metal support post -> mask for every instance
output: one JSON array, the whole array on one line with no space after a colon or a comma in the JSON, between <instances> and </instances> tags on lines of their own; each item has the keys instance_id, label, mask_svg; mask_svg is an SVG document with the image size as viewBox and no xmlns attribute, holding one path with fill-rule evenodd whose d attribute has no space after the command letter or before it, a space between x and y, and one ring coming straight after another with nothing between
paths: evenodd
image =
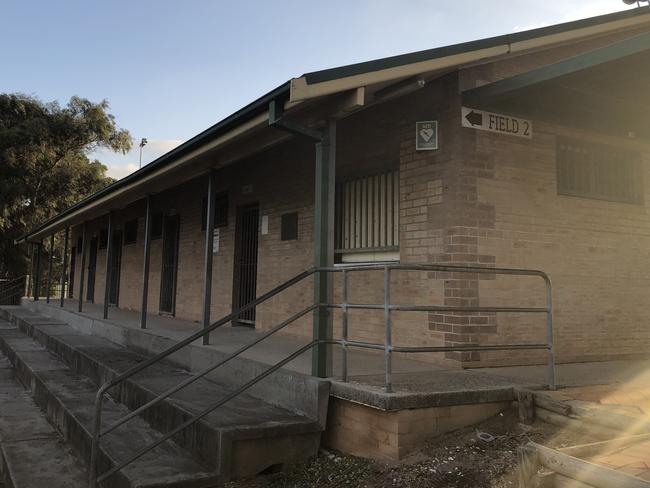
<instances>
[{"instance_id":1,"label":"metal support post","mask_svg":"<svg viewBox=\"0 0 650 488\"><path fill-rule=\"evenodd\" d=\"M35 247L34 243L28 243L28 252L30 256L29 259L29 273L27 283L27 290L26 297L33 297L34 274L35 264Z\"/></svg>"},{"instance_id":2,"label":"metal support post","mask_svg":"<svg viewBox=\"0 0 650 488\"><path fill-rule=\"evenodd\" d=\"M342 294L341 303L342 327L342 351L341 349L342 357L342 382L348 382L348 343L347 345L348 337L348 272L343 269L341 279L342 287L341 296Z\"/></svg>"},{"instance_id":3,"label":"metal support post","mask_svg":"<svg viewBox=\"0 0 650 488\"><path fill-rule=\"evenodd\" d=\"M385 391L388 393L392 392L392 321L390 304L391 296L391 270L387 266L384 270L384 308L385 330L385 341L384 345L385 357Z\"/></svg>"},{"instance_id":4,"label":"metal support post","mask_svg":"<svg viewBox=\"0 0 650 488\"><path fill-rule=\"evenodd\" d=\"M334 266L334 201L335 179L335 154L336 128L335 121L331 120L323 134L322 140L316 143L316 155L314 237L314 267L321 268ZM314 290L315 303L321 306L314 312L313 327L313 340L320 341L313 350L312 359L312 375L319 377L327 377L331 375L331 361L332 347L324 341L332 340L332 324L331 315L327 306L331 301L332 293L332 280L329 272L319 272L315 275Z\"/></svg>"},{"instance_id":5,"label":"metal support post","mask_svg":"<svg viewBox=\"0 0 650 488\"><path fill-rule=\"evenodd\" d=\"M557 376L555 364L555 356L553 330L553 315L552 292L552 288L550 280L548 277L544 276L544 280L546 285L547 313L546 312L547 323L547 333L548 355L548 364L549 386L550 390L555 390L557 386Z\"/></svg>"},{"instance_id":6,"label":"metal support post","mask_svg":"<svg viewBox=\"0 0 650 488\"><path fill-rule=\"evenodd\" d=\"M212 291L213 244L214 235L215 205L215 197L216 175L215 170L210 170L208 177L208 186L206 220L205 239L204 262L204 282L203 313L202 322L203 328L207 328L210 324L211 295ZM210 342L209 334L205 334L202 339L203 345L208 345Z\"/></svg>"},{"instance_id":7,"label":"metal support post","mask_svg":"<svg viewBox=\"0 0 650 488\"><path fill-rule=\"evenodd\" d=\"M84 287L85 267L86 260L85 260L87 244L87 222L84 221L82 231L81 258L80 274L79 287L78 308L78 312L82 312L83 308L83 291Z\"/></svg>"},{"instance_id":8,"label":"metal support post","mask_svg":"<svg viewBox=\"0 0 650 488\"><path fill-rule=\"evenodd\" d=\"M113 212L109 212L108 219L107 238L105 268L105 285L104 292L103 315L104 320L108 318L108 311L110 295L111 269L111 261L113 253L112 245L113 221Z\"/></svg>"},{"instance_id":9,"label":"metal support post","mask_svg":"<svg viewBox=\"0 0 650 488\"><path fill-rule=\"evenodd\" d=\"M39 301L40 291L41 267L42 245L42 241L41 241L36 244L36 251L37 255L36 262L36 267L34 281L34 291L33 293L34 297L34 301Z\"/></svg>"},{"instance_id":10,"label":"metal support post","mask_svg":"<svg viewBox=\"0 0 650 488\"><path fill-rule=\"evenodd\" d=\"M144 245L143 266L142 289L141 318L141 329L145 329L147 320L148 302L149 267L150 263L151 231L151 219L152 215L151 202L151 195L147 195L146 199L145 222L145 238Z\"/></svg>"},{"instance_id":11,"label":"metal support post","mask_svg":"<svg viewBox=\"0 0 650 488\"><path fill-rule=\"evenodd\" d=\"M48 273L46 289L46 303L50 304L51 290L51 282L52 268L54 249L54 233L50 237L50 245L48 259Z\"/></svg>"},{"instance_id":12,"label":"metal support post","mask_svg":"<svg viewBox=\"0 0 650 488\"><path fill-rule=\"evenodd\" d=\"M63 258L62 269L60 280L61 289L60 302L60 307L64 307L65 294L67 269L67 260L69 240L69 227L66 227L65 231L64 244Z\"/></svg>"}]
</instances>

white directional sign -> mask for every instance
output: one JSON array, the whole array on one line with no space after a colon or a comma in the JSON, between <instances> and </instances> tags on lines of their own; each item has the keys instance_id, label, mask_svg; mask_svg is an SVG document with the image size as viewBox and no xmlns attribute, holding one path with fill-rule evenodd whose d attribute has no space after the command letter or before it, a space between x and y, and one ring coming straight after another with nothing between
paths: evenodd
<instances>
[{"instance_id":1,"label":"white directional sign","mask_svg":"<svg viewBox=\"0 0 650 488\"><path fill-rule=\"evenodd\" d=\"M512 136L527 138L532 138L532 123L530 120L518 118L513 116L484 111L465 107L461 107L461 114L462 126L475 129L499 133Z\"/></svg>"}]
</instances>

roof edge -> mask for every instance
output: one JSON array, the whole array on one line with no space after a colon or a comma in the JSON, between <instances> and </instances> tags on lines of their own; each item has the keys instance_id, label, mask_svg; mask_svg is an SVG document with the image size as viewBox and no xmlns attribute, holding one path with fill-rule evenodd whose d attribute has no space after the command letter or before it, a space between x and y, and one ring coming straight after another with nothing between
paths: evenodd
<instances>
[{"instance_id":1,"label":"roof edge","mask_svg":"<svg viewBox=\"0 0 650 488\"><path fill-rule=\"evenodd\" d=\"M525 51L537 47L544 47L570 40L574 40L617 30L623 28L650 22L650 6L647 6L588 18L525 31L410 53L308 73L291 80L291 101L302 101L374 83L390 81L400 78L483 60L502 55Z\"/></svg>"},{"instance_id":2,"label":"roof edge","mask_svg":"<svg viewBox=\"0 0 650 488\"><path fill-rule=\"evenodd\" d=\"M44 222L24 235L14 240L15 245L28 241L34 236L46 229L55 227L61 224L64 219L105 196L131 186L137 186L143 180L153 174L161 172L173 162L187 155L223 135L229 132L267 110L268 104L271 100L288 96L290 83L285 82L202 132L129 175L111 184L68 208L62 212Z\"/></svg>"}]
</instances>

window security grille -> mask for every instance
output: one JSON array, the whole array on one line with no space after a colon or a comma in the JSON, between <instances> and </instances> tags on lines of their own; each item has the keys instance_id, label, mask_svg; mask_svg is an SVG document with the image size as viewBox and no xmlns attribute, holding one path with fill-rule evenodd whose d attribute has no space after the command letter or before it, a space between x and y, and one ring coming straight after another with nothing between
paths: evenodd
<instances>
[{"instance_id":1,"label":"window security grille","mask_svg":"<svg viewBox=\"0 0 650 488\"><path fill-rule=\"evenodd\" d=\"M162 237L163 219L163 212L158 212L152 215L151 230L151 240L159 239Z\"/></svg>"},{"instance_id":2,"label":"window security grille","mask_svg":"<svg viewBox=\"0 0 650 488\"><path fill-rule=\"evenodd\" d=\"M99 237L99 249L107 249L108 239L108 228L103 228L100 230Z\"/></svg>"},{"instance_id":3,"label":"window security grille","mask_svg":"<svg viewBox=\"0 0 650 488\"><path fill-rule=\"evenodd\" d=\"M559 194L619 202L643 204L643 180L640 154L633 151L571 139L560 138L557 144L557 182Z\"/></svg>"},{"instance_id":4,"label":"window security grille","mask_svg":"<svg viewBox=\"0 0 650 488\"><path fill-rule=\"evenodd\" d=\"M399 243L399 170L394 170L384 173L358 178L337 184L336 213L336 249L338 253L372 251L393 251L398 249Z\"/></svg>"},{"instance_id":5,"label":"window security grille","mask_svg":"<svg viewBox=\"0 0 650 488\"><path fill-rule=\"evenodd\" d=\"M291 213L283 214L281 217L281 240L284 241L294 240L298 239L298 212L293 212Z\"/></svg>"},{"instance_id":6,"label":"window security grille","mask_svg":"<svg viewBox=\"0 0 650 488\"><path fill-rule=\"evenodd\" d=\"M138 220L132 220L125 223L124 238L124 245L136 243L137 239L138 227Z\"/></svg>"},{"instance_id":7,"label":"window security grille","mask_svg":"<svg viewBox=\"0 0 650 488\"><path fill-rule=\"evenodd\" d=\"M226 227L228 226L228 192L220 192L215 195L215 211L214 226L215 228ZM207 214L207 196L202 199L201 231L206 230Z\"/></svg>"}]
</instances>

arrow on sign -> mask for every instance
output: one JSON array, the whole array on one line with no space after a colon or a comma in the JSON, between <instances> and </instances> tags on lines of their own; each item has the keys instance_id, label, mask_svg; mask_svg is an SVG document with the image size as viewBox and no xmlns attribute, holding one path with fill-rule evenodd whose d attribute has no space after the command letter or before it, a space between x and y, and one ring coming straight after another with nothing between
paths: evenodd
<instances>
[{"instance_id":1,"label":"arrow on sign","mask_svg":"<svg viewBox=\"0 0 650 488\"><path fill-rule=\"evenodd\" d=\"M466 115L466 118L469 123L473 125L482 125L483 115L479 113L472 111Z\"/></svg>"}]
</instances>

